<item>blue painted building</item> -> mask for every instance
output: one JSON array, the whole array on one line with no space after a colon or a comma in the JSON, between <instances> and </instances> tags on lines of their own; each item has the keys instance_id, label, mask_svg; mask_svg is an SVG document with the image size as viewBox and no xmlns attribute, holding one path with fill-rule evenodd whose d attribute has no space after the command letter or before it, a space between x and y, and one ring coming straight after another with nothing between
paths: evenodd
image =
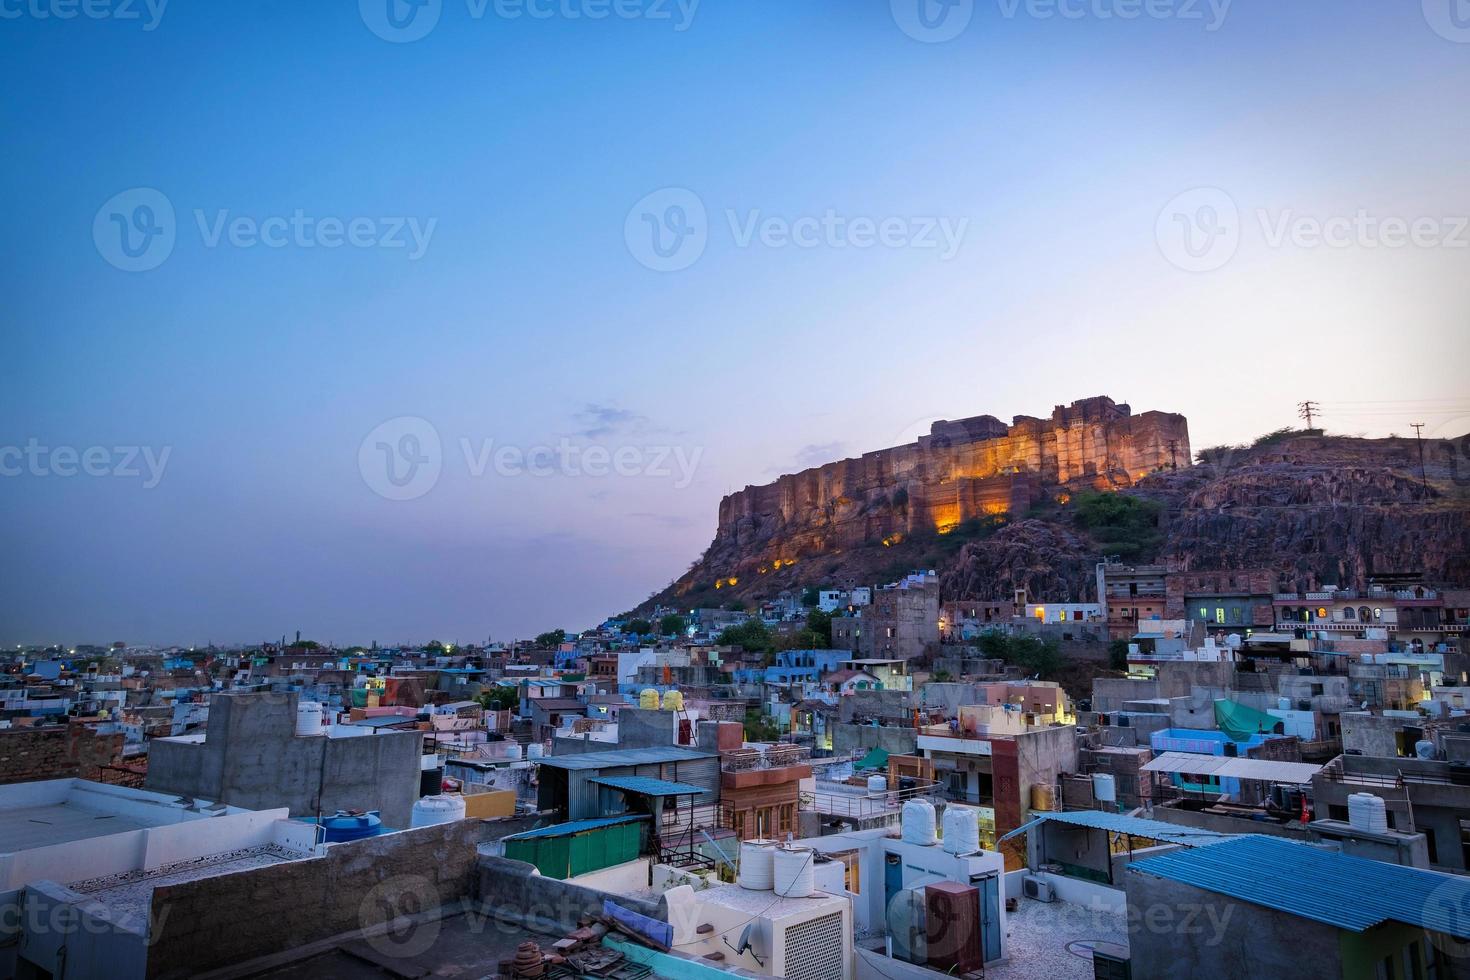
<instances>
[{"instance_id":1,"label":"blue painted building","mask_svg":"<svg viewBox=\"0 0 1470 980\"><path fill-rule=\"evenodd\" d=\"M813 682L820 681L823 675L836 671L843 661L851 658L851 652L844 650L789 650L777 653L775 663L765 669L763 680L767 683L784 685L809 681Z\"/></svg>"}]
</instances>

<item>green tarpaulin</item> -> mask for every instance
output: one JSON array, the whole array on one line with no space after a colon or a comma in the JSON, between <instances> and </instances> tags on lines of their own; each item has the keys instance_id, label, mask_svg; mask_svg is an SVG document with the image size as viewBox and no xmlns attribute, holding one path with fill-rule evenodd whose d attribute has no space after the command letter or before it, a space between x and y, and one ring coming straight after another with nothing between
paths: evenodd
<instances>
[{"instance_id":1,"label":"green tarpaulin","mask_svg":"<svg viewBox=\"0 0 1470 980\"><path fill-rule=\"evenodd\" d=\"M1215 717L1218 728L1236 741L1248 741L1253 734L1275 734L1282 723L1281 719L1233 701L1225 699L1214 700Z\"/></svg>"},{"instance_id":2,"label":"green tarpaulin","mask_svg":"<svg viewBox=\"0 0 1470 980\"><path fill-rule=\"evenodd\" d=\"M862 759L855 764L857 769L886 769L888 765L889 753L880 747L875 747Z\"/></svg>"}]
</instances>

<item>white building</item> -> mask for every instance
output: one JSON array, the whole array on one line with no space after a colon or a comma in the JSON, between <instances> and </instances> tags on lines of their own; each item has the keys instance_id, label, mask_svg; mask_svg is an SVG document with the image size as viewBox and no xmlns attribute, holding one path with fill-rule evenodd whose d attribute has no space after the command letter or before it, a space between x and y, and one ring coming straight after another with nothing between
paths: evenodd
<instances>
[{"instance_id":1,"label":"white building","mask_svg":"<svg viewBox=\"0 0 1470 980\"><path fill-rule=\"evenodd\" d=\"M259 811L76 779L0 785L0 904L18 909L13 941L0 946L0 976L16 976L21 970L54 972L64 959L66 976L143 976L145 971L154 887L313 856L317 850L315 825L289 819L286 807Z\"/></svg>"}]
</instances>

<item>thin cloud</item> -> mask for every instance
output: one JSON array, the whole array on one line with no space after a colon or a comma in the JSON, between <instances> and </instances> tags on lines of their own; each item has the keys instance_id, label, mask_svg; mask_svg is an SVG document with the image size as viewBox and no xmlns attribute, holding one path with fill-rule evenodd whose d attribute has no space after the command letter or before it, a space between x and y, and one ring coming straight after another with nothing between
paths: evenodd
<instances>
[{"instance_id":1,"label":"thin cloud","mask_svg":"<svg viewBox=\"0 0 1470 980\"><path fill-rule=\"evenodd\" d=\"M575 417L581 427L576 434L591 439L599 438L642 427L648 423L646 417L634 412L614 406L589 403Z\"/></svg>"}]
</instances>

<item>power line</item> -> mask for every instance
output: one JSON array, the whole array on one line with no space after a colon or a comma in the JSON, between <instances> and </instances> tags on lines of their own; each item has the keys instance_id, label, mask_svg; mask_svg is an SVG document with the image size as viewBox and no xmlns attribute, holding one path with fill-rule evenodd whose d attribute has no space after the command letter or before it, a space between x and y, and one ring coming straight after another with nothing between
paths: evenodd
<instances>
[{"instance_id":1,"label":"power line","mask_svg":"<svg viewBox=\"0 0 1470 980\"><path fill-rule=\"evenodd\" d=\"M1314 420L1314 416L1320 413L1320 406L1318 402L1311 400L1307 400L1302 402L1298 403L1298 413L1300 417L1304 418L1307 424L1307 429L1309 432L1315 429Z\"/></svg>"}]
</instances>

